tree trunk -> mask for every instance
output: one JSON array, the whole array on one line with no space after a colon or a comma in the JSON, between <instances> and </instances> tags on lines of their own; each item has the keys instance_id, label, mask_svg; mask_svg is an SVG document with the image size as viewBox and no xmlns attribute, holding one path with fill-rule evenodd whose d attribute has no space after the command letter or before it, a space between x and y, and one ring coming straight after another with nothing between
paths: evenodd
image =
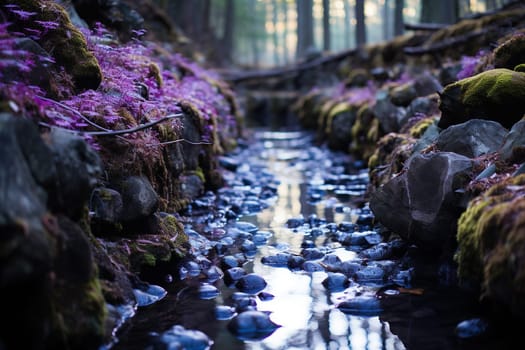
<instances>
[{"instance_id":1,"label":"tree trunk","mask_svg":"<svg viewBox=\"0 0 525 350\"><path fill-rule=\"evenodd\" d=\"M274 65L278 65L280 64L279 53L279 49L278 34L277 30L278 18L278 5L277 0L273 0L272 3L272 9L273 33L273 45L274 61Z\"/></svg>"},{"instance_id":2,"label":"tree trunk","mask_svg":"<svg viewBox=\"0 0 525 350\"><path fill-rule=\"evenodd\" d=\"M435 23L452 24L456 22L458 18L458 11L459 5L458 0L444 0L440 1L430 0L422 0L421 5L421 23Z\"/></svg>"},{"instance_id":3,"label":"tree trunk","mask_svg":"<svg viewBox=\"0 0 525 350\"><path fill-rule=\"evenodd\" d=\"M328 0L323 0L322 5L323 3L323 50L326 51L330 51L331 47L330 21L330 1Z\"/></svg>"},{"instance_id":4,"label":"tree trunk","mask_svg":"<svg viewBox=\"0 0 525 350\"><path fill-rule=\"evenodd\" d=\"M224 29L223 34L224 32L223 41L224 55L225 61L229 63L232 62L233 53L234 47L233 32L234 34L234 13L235 9L234 4L234 0L226 0L225 12L224 17L225 21L224 22Z\"/></svg>"},{"instance_id":5,"label":"tree trunk","mask_svg":"<svg viewBox=\"0 0 525 350\"><path fill-rule=\"evenodd\" d=\"M283 19L284 26L283 27L282 38L283 50L284 64L287 64L289 59L288 42L287 43L288 35L288 10L287 1L281 1L282 5Z\"/></svg>"},{"instance_id":6,"label":"tree trunk","mask_svg":"<svg viewBox=\"0 0 525 350\"><path fill-rule=\"evenodd\" d=\"M389 0L384 0L383 11L382 25L383 31L383 40L387 41L391 39L392 37L391 25L390 20L390 15Z\"/></svg>"},{"instance_id":7,"label":"tree trunk","mask_svg":"<svg viewBox=\"0 0 525 350\"><path fill-rule=\"evenodd\" d=\"M259 41L257 35L257 24L258 20L257 15L257 0L250 0L249 4L250 8L251 16L253 25L250 28L250 36L251 40L250 40L252 55L252 62L253 66L258 67L260 59L259 46Z\"/></svg>"},{"instance_id":8,"label":"tree trunk","mask_svg":"<svg viewBox=\"0 0 525 350\"><path fill-rule=\"evenodd\" d=\"M404 24L403 15L404 1L402 0L395 0L394 17L394 35L397 36L402 35L404 32Z\"/></svg>"},{"instance_id":9,"label":"tree trunk","mask_svg":"<svg viewBox=\"0 0 525 350\"><path fill-rule=\"evenodd\" d=\"M365 0L356 0L355 5L356 27L356 45L359 47L365 45L367 40L366 37L366 26L364 8L364 4Z\"/></svg>"},{"instance_id":10,"label":"tree trunk","mask_svg":"<svg viewBox=\"0 0 525 350\"><path fill-rule=\"evenodd\" d=\"M309 48L313 47L313 29L312 0L296 0L297 8L297 45L296 56L299 58L303 58L306 54Z\"/></svg>"},{"instance_id":11,"label":"tree trunk","mask_svg":"<svg viewBox=\"0 0 525 350\"><path fill-rule=\"evenodd\" d=\"M496 7L496 0L486 0L486 4L487 10L494 10Z\"/></svg>"},{"instance_id":12,"label":"tree trunk","mask_svg":"<svg viewBox=\"0 0 525 350\"><path fill-rule=\"evenodd\" d=\"M350 48L351 44L351 34L350 30L351 26L350 24L351 18L351 11L350 7L349 0L343 0L345 17L344 20L344 33L345 37L344 38L344 42L345 48Z\"/></svg>"}]
</instances>

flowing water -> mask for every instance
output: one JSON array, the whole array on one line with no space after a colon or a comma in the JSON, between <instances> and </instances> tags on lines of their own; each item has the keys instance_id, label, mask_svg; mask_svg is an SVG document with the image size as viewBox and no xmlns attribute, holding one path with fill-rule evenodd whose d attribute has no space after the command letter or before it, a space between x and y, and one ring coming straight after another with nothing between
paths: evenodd
<instances>
[{"instance_id":1,"label":"flowing water","mask_svg":"<svg viewBox=\"0 0 525 350\"><path fill-rule=\"evenodd\" d=\"M263 292L246 298L227 278L205 278L201 270L191 275L191 265L162 278L149 276L149 281L165 288L169 292L163 299L153 304L139 308L137 314L120 329L114 349L180 349L175 346L159 346L158 335L174 325L204 332L213 343L211 349L219 350L234 349L454 349L464 346L453 333L458 322L479 315L475 304L452 287L415 278L414 269L398 256L379 262L362 258L363 251L377 243L378 231L370 225L370 214L364 197L367 181L366 169L347 155L333 152L313 145L313 137L310 133L293 131L283 132L256 131L252 142L231 157L235 170L224 172L229 186L216 196L208 193L180 217L189 232L193 232L194 261L205 261L226 271L225 256L236 257L245 273L254 273L266 281ZM264 311L278 327L260 336L240 336L227 327L234 316L248 309ZM340 288L330 286L326 281L331 272L344 270L339 264L346 261L355 262L357 269ZM325 257L310 259L317 268L306 268L304 264L304 248L314 248ZM344 244L357 233L365 232L367 244ZM372 302L361 306L346 308L341 306L360 297ZM243 232L239 242L239 221L247 228L251 223L259 229L251 233ZM256 249L246 243L256 241L256 232L262 232L268 241L256 245ZM269 263L265 260L285 253L287 264ZM380 269L380 281L371 278L368 268ZM225 216L233 207L238 213L235 219L226 220ZM228 232L236 232L235 244L227 240ZM337 267L331 268L327 255L337 260ZM207 212L206 203L214 205L212 214ZM294 265L290 257L298 259L302 267ZM218 317L218 309L232 314ZM351 235L344 232L346 226L353 226ZM240 298L248 302L248 307L239 305ZM485 343L474 348L489 348ZM313 235L316 229L324 234Z\"/></svg>"}]
</instances>

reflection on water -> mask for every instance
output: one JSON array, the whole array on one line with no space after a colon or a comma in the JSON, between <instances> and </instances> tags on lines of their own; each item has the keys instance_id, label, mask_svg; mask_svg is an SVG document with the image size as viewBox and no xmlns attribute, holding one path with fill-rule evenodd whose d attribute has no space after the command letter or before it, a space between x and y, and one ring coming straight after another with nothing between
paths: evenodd
<instances>
[{"instance_id":1,"label":"reflection on water","mask_svg":"<svg viewBox=\"0 0 525 350\"><path fill-rule=\"evenodd\" d=\"M258 247L257 254L242 267L248 273L254 272L266 280L267 285L264 291L275 295L271 300L256 299L257 310L270 312L270 319L281 326L265 339L257 341L242 341L227 330L228 320L218 320L215 316L215 306L231 304L231 297L237 290L226 285L222 279L214 283L221 293L214 299L201 300L198 295L198 285L189 285L187 280L171 286L167 297L156 304L140 309L136 316L121 331L119 342L114 346L114 350L152 349L149 345L149 332L162 332L175 324L205 332L213 341L212 350L237 350L282 349L321 350L344 349L363 350L386 349L405 349L404 343L390 330L389 324L376 316L357 316L345 314L335 307L338 301L348 297L349 290L331 293L321 284L327 276L326 272L293 272L287 268L272 267L261 263L261 258L283 251L297 254L301 252L304 235L300 227L292 230L285 226L290 218L317 216L330 222L355 221L357 205L349 200L353 197L348 195L342 203L334 193L335 185L325 185L315 203L310 202L309 185L323 186L329 169L339 174L345 174L345 155L330 154L325 150L312 146L312 137L302 132L265 132L255 135L260 139L244 159L249 159L242 167L265 167L279 181L277 197L271 199L269 207L254 215L243 216L240 220L255 223L261 231L270 231L272 235L266 245ZM323 241L327 239L321 235L315 241L316 245L328 247L344 261L356 258L356 253L345 249L340 243Z\"/></svg>"},{"instance_id":2,"label":"reflection on water","mask_svg":"<svg viewBox=\"0 0 525 350\"><path fill-rule=\"evenodd\" d=\"M278 187L278 196L274 204L256 215L243 217L242 220L254 222L261 230L265 230L275 233L267 246L260 248L253 262L253 271L265 278L268 284L266 291L275 295L274 300L259 302L258 310L271 311L271 319L282 326L264 340L246 344L246 349L310 349L314 350L337 349L406 349L398 337L391 333L387 322L380 321L378 316L370 317L346 315L333 306L340 293L329 293L322 284L327 275L324 271L309 274L302 272L293 272L286 268L279 268L263 265L260 261L261 257L275 254L285 246L292 253L300 253L304 234L286 228L287 219L300 216L307 217L312 214L332 222L351 221L352 203L342 203L347 206L344 210L334 211L335 206L343 204L332 195L317 203L310 203L306 194L307 184L320 184L323 180L323 171L332 165L330 159L326 158L313 162L304 160L310 159L308 144L309 140L304 133L274 133L266 132L258 135L264 139L264 151L261 156L269 170L280 183ZM335 250L343 261L356 257L354 252L340 248Z\"/></svg>"}]
</instances>

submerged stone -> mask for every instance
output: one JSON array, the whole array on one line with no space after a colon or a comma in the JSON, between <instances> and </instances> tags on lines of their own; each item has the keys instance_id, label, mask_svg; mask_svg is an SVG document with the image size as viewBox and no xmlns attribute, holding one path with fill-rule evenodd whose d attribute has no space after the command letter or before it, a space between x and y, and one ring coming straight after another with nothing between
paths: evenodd
<instances>
[{"instance_id":1,"label":"submerged stone","mask_svg":"<svg viewBox=\"0 0 525 350\"><path fill-rule=\"evenodd\" d=\"M196 330L189 330L180 325L177 325L159 335L154 335L156 339L154 346L155 350L173 349L196 350L205 350L210 349L214 342L203 332Z\"/></svg>"},{"instance_id":2,"label":"submerged stone","mask_svg":"<svg viewBox=\"0 0 525 350\"><path fill-rule=\"evenodd\" d=\"M213 299L220 295L220 291L214 286L209 284L203 284L199 287L198 294L200 299L209 300L209 299Z\"/></svg>"},{"instance_id":3,"label":"submerged stone","mask_svg":"<svg viewBox=\"0 0 525 350\"><path fill-rule=\"evenodd\" d=\"M150 305L162 299L167 295L167 291L161 287L157 285L148 285L143 288L137 289L132 289L137 303L137 306L141 307Z\"/></svg>"},{"instance_id":4,"label":"submerged stone","mask_svg":"<svg viewBox=\"0 0 525 350\"><path fill-rule=\"evenodd\" d=\"M486 320L478 318L474 318L472 319L464 320L457 325L455 329L455 333L459 338L466 339L482 336L487 331L488 327L488 323Z\"/></svg>"},{"instance_id":5,"label":"submerged stone","mask_svg":"<svg viewBox=\"0 0 525 350\"><path fill-rule=\"evenodd\" d=\"M217 305L215 308L215 316L217 320L229 320L231 319L237 314L235 308L225 305Z\"/></svg>"},{"instance_id":6,"label":"submerged stone","mask_svg":"<svg viewBox=\"0 0 525 350\"><path fill-rule=\"evenodd\" d=\"M242 340L262 340L270 335L281 326L274 323L270 318L268 314L260 311L245 311L233 318L228 325L228 329L238 338Z\"/></svg>"},{"instance_id":7,"label":"submerged stone","mask_svg":"<svg viewBox=\"0 0 525 350\"><path fill-rule=\"evenodd\" d=\"M239 278L235 285L241 292L252 294L256 294L261 291L265 288L267 284L265 280L261 276L251 273L246 275Z\"/></svg>"},{"instance_id":8,"label":"submerged stone","mask_svg":"<svg viewBox=\"0 0 525 350\"><path fill-rule=\"evenodd\" d=\"M337 308L343 312L343 313L358 316L375 316L380 314L382 310L380 305L380 301L376 297L372 296L366 296L357 296L348 300L342 302L337 305Z\"/></svg>"},{"instance_id":9,"label":"submerged stone","mask_svg":"<svg viewBox=\"0 0 525 350\"><path fill-rule=\"evenodd\" d=\"M342 273L333 273L329 272L327 278L322 281L322 283L325 288L331 292L339 292L344 290L349 287L350 283L350 280Z\"/></svg>"}]
</instances>

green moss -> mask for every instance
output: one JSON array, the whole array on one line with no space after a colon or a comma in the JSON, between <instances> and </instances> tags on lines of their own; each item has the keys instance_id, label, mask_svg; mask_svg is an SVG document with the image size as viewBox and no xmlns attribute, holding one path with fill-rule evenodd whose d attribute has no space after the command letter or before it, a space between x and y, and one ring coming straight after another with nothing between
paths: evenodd
<instances>
[{"instance_id":1,"label":"green moss","mask_svg":"<svg viewBox=\"0 0 525 350\"><path fill-rule=\"evenodd\" d=\"M374 152L370 157L368 161L368 169L371 170L375 168L379 165L379 156L377 152Z\"/></svg>"},{"instance_id":2,"label":"green moss","mask_svg":"<svg viewBox=\"0 0 525 350\"><path fill-rule=\"evenodd\" d=\"M498 121L504 126L509 128L522 117L525 112L525 106L522 101L525 100L525 74L504 68L499 68L486 71L479 74L459 81L446 86L441 96L440 109L443 111L439 126L444 127L466 121L471 118L480 118Z\"/></svg>"},{"instance_id":3,"label":"green moss","mask_svg":"<svg viewBox=\"0 0 525 350\"><path fill-rule=\"evenodd\" d=\"M22 27L40 31L41 27L36 21L49 21L58 23L60 25L55 29L49 29L36 40L50 55L55 58L57 64L64 67L65 71L70 74L73 79L77 91L82 91L88 89L95 89L100 85L102 78L102 73L98 62L93 54L88 50L86 40L80 31L72 24L68 15L62 6L53 1L41 0L37 1L26 0L22 1L8 1L7 4L17 4L22 10L37 13L32 17L32 21L24 21L11 14L9 20L14 23L10 30L17 30L21 31Z\"/></svg>"},{"instance_id":4,"label":"green moss","mask_svg":"<svg viewBox=\"0 0 525 350\"><path fill-rule=\"evenodd\" d=\"M513 70L517 72L520 72L525 73L525 63L521 63L523 64L519 64L515 66Z\"/></svg>"},{"instance_id":5,"label":"green moss","mask_svg":"<svg viewBox=\"0 0 525 350\"><path fill-rule=\"evenodd\" d=\"M204 184L206 180L205 177L204 173L201 167L197 167L197 168L194 172L194 174L198 176L201 180Z\"/></svg>"},{"instance_id":6,"label":"green moss","mask_svg":"<svg viewBox=\"0 0 525 350\"><path fill-rule=\"evenodd\" d=\"M414 137L415 138L420 138L424 133L428 127L434 123L435 123L436 119L435 117L429 117L423 119L419 121L413 126L410 128L409 132L410 136Z\"/></svg>"},{"instance_id":7,"label":"green moss","mask_svg":"<svg viewBox=\"0 0 525 350\"><path fill-rule=\"evenodd\" d=\"M326 135L329 135L332 131L332 123L335 117L340 114L347 112L349 112L352 110L352 106L346 102L338 102L332 106L329 110L327 114L327 118L326 118L324 131Z\"/></svg>"},{"instance_id":8,"label":"green moss","mask_svg":"<svg viewBox=\"0 0 525 350\"><path fill-rule=\"evenodd\" d=\"M525 174L514 178L507 179L495 185L472 201L465 212L461 216L458 222L458 248L455 258L458 263L458 276L461 284L473 286L482 292L482 297L490 299L519 317L525 318L525 304L522 300L525 296L525 233Z\"/></svg>"},{"instance_id":9,"label":"green moss","mask_svg":"<svg viewBox=\"0 0 525 350\"><path fill-rule=\"evenodd\" d=\"M477 225L484 210L489 205L488 201L480 201L470 206L460 217L458 221L457 240L462 249L455 254L455 260L458 264L458 277L463 284L467 283L470 284L472 283L479 284L482 278L482 257L479 248L479 237L480 233Z\"/></svg>"},{"instance_id":10,"label":"green moss","mask_svg":"<svg viewBox=\"0 0 525 350\"><path fill-rule=\"evenodd\" d=\"M369 75L367 70L362 68L358 68L350 71L348 77L345 81L345 85L348 87L353 86L366 86L367 83L369 79Z\"/></svg>"},{"instance_id":11,"label":"green moss","mask_svg":"<svg viewBox=\"0 0 525 350\"><path fill-rule=\"evenodd\" d=\"M91 349L99 347L105 338L105 321L107 317L107 312L100 282L97 278L93 277L88 283L80 284L65 284L55 289L53 297L53 314L52 347L60 348L83 349Z\"/></svg>"},{"instance_id":12,"label":"green moss","mask_svg":"<svg viewBox=\"0 0 525 350\"><path fill-rule=\"evenodd\" d=\"M377 146L377 142L381 135L379 124L379 120L374 115L368 104L364 104L357 110L356 119L351 130L352 141L350 147L350 152L356 157L368 161L374 152Z\"/></svg>"},{"instance_id":13,"label":"green moss","mask_svg":"<svg viewBox=\"0 0 525 350\"><path fill-rule=\"evenodd\" d=\"M494 66L497 68L504 68L513 69L517 65L521 64L525 62L525 35L515 35L497 47L493 52L493 56Z\"/></svg>"},{"instance_id":14,"label":"green moss","mask_svg":"<svg viewBox=\"0 0 525 350\"><path fill-rule=\"evenodd\" d=\"M156 258L153 254L149 252L146 252L141 255L141 256L142 259L141 264L146 266L153 267L156 265Z\"/></svg>"}]
</instances>

